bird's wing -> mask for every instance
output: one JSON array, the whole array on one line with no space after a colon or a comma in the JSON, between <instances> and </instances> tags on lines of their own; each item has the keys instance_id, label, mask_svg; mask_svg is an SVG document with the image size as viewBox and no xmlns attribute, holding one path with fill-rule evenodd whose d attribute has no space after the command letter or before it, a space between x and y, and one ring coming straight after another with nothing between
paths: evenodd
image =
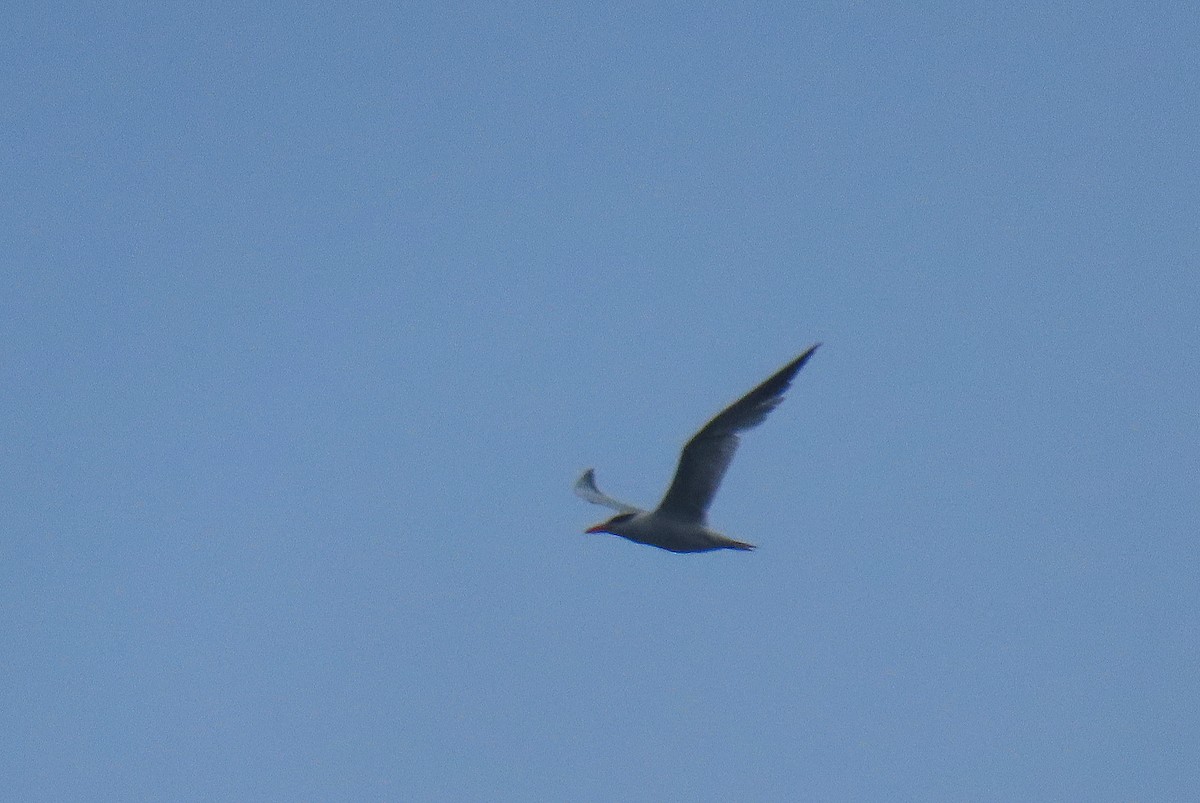
<instances>
[{"instance_id":1,"label":"bird's wing","mask_svg":"<svg viewBox=\"0 0 1200 803\"><path fill-rule=\"evenodd\" d=\"M714 417L684 447L673 481L656 512L680 521L704 523L706 512L735 453L739 443L738 433L759 425L781 401L792 380L818 347L818 343Z\"/></svg>"},{"instance_id":2,"label":"bird's wing","mask_svg":"<svg viewBox=\"0 0 1200 803\"><path fill-rule=\"evenodd\" d=\"M642 512L640 508L624 503L606 495L597 488L595 481L594 469L587 469L575 483L574 490L577 495L589 502L611 508L623 513L637 513Z\"/></svg>"}]
</instances>

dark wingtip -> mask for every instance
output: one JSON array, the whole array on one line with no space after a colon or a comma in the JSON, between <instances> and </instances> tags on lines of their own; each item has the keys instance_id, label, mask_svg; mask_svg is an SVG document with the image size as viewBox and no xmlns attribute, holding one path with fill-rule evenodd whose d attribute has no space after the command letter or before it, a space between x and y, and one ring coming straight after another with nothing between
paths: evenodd
<instances>
[{"instance_id":1,"label":"dark wingtip","mask_svg":"<svg viewBox=\"0 0 1200 803\"><path fill-rule=\"evenodd\" d=\"M797 368L802 367L805 363L822 344L822 342L816 342L801 354L796 360Z\"/></svg>"},{"instance_id":2,"label":"dark wingtip","mask_svg":"<svg viewBox=\"0 0 1200 803\"><path fill-rule=\"evenodd\" d=\"M814 353L823 343L817 342L806 350L774 375L763 383L759 388L769 388L773 394L780 394L788 387L795 376L804 366Z\"/></svg>"}]
</instances>

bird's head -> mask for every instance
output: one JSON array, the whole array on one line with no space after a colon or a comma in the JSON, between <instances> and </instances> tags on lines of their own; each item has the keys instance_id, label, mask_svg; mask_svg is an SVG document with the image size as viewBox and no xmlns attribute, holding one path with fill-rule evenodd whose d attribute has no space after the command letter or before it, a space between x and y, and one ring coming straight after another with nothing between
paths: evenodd
<instances>
[{"instance_id":1,"label":"bird's head","mask_svg":"<svg viewBox=\"0 0 1200 803\"><path fill-rule=\"evenodd\" d=\"M635 514L631 513L623 513L612 517L606 521L586 529L584 533L601 533L618 534L622 524L633 518Z\"/></svg>"}]
</instances>

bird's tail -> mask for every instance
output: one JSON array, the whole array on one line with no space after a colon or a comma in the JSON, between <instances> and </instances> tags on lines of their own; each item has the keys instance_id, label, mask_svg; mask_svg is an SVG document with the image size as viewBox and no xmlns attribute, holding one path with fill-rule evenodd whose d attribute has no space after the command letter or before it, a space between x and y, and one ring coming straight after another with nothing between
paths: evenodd
<instances>
[{"instance_id":1,"label":"bird's tail","mask_svg":"<svg viewBox=\"0 0 1200 803\"><path fill-rule=\"evenodd\" d=\"M725 548L743 551L752 551L756 549L755 545L730 539L729 539L721 545Z\"/></svg>"}]
</instances>

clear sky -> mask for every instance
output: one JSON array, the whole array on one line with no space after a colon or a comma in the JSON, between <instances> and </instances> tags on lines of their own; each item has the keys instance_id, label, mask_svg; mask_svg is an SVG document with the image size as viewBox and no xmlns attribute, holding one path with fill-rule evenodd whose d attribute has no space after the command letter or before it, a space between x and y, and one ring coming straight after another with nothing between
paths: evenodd
<instances>
[{"instance_id":1,"label":"clear sky","mask_svg":"<svg viewBox=\"0 0 1200 803\"><path fill-rule=\"evenodd\" d=\"M0 33L4 121L0 162L0 444L0 760L13 800L785 800L1181 800L1200 787L1200 269L1200 14L1193 3L208 3L14 4ZM581 530L607 516L570 493L579 471L595 465L602 489L643 506L657 502L683 442L712 414L817 340L825 342L768 422L747 436L710 514L715 527L760 549L680 556Z\"/></svg>"}]
</instances>

